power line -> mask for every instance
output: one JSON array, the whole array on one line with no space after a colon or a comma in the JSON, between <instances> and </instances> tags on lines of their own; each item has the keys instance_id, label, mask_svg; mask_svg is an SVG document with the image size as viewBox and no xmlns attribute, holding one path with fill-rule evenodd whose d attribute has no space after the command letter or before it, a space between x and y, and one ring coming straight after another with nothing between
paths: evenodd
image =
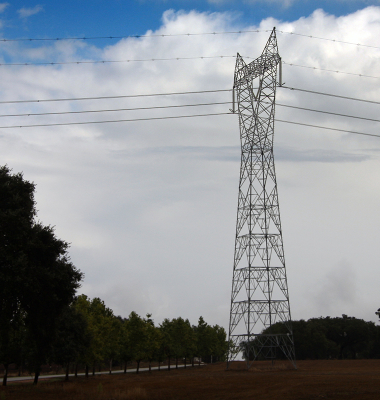
<instances>
[{"instance_id":1,"label":"power line","mask_svg":"<svg viewBox=\"0 0 380 400\"><path fill-rule=\"evenodd\" d=\"M309 93L326 96L344 99L363 102L374 104L380 104L380 102L363 99L345 96L328 93L321 92L303 89L291 87L284 86L280 86L280 88L283 88L288 89L294 91L299 91Z\"/></svg>"},{"instance_id":2,"label":"power line","mask_svg":"<svg viewBox=\"0 0 380 400\"><path fill-rule=\"evenodd\" d=\"M178 95L199 94L210 93L227 92L231 92L232 89L216 89L214 90L193 91L160 93L127 95L105 96L86 97L74 98L66 98L44 99L13 100L1 101L0 100L0 104L35 103L51 102L72 101L99 100L108 99L134 98L145 97L165 96ZM280 88L286 89L294 91L299 91L314 94L321 95L338 98L351 100L375 104L380 104L380 102L357 98L345 96L329 93L321 92L305 89L300 88L290 87L282 85Z\"/></svg>"},{"instance_id":3,"label":"power line","mask_svg":"<svg viewBox=\"0 0 380 400\"><path fill-rule=\"evenodd\" d=\"M236 34L247 33L251 33L268 32L265 30L241 30L237 31L218 31L212 32L190 33L168 34L129 35L119 36L103 36L85 37L87 36L79 37L73 37L41 38L22 38L8 39L6 38L0 39L0 42L21 42L44 41L62 41L69 40L73 41L80 40L86 40L117 39L140 38L151 38L178 37L182 36L187 37L193 36L214 35Z\"/></svg>"},{"instance_id":4,"label":"power line","mask_svg":"<svg viewBox=\"0 0 380 400\"><path fill-rule=\"evenodd\" d=\"M284 61L282 61L284 65L285 64L291 66L305 68L314 70L318 70L327 72L331 72L341 74L356 76L363 77L367 78L380 79L380 77L375 76L371 76L363 74L354 73L336 70L327 69L301 65L292 63L288 63Z\"/></svg>"},{"instance_id":5,"label":"power line","mask_svg":"<svg viewBox=\"0 0 380 400\"><path fill-rule=\"evenodd\" d=\"M216 56L208 56L186 57L158 58L138 59L116 60L108 60L86 61L78 61L56 62L44 62L4 63L0 63L0 67L13 66L44 66L67 65L75 65L98 64L123 63L144 62L171 61L194 60L215 59L232 58L236 58L236 56L226 55L220 55ZM362 74L343 71L314 67L301 65L282 61L284 65L288 65L294 67L299 67L309 69L348 75L376 79L380 79L378 76L373 76ZM243 57L246 59L254 59L251 57Z\"/></svg>"},{"instance_id":6,"label":"power line","mask_svg":"<svg viewBox=\"0 0 380 400\"><path fill-rule=\"evenodd\" d=\"M194 115L171 116L161 117L139 118L129 119L109 120L97 121L75 122L63 123L41 124L25 125L1 126L0 125L0 129L19 128L46 127L57 126L82 125L94 124L113 123L129 122L148 121L154 120L177 119L183 118L204 117L210 116L229 115L234 115L230 112L226 112L224 113L194 114ZM349 133L368 136L375 137L380 137L380 135L372 134L361 132L348 130L329 127L308 124L292 121L283 120L279 119L275 119L276 122L280 122L285 123L310 127L327 130L338 131L338 132Z\"/></svg>"},{"instance_id":7,"label":"power line","mask_svg":"<svg viewBox=\"0 0 380 400\"><path fill-rule=\"evenodd\" d=\"M160 58L142 59L115 60L108 60L86 61L79 61L57 62L37 62L29 63L31 62L19 63L0 63L0 66L39 66L70 65L93 64L101 64L118 63L141 62L166 61L192 60L209 59L222 58L236 58L236 56L226 56L222 55L220 56L208 56L186 57Z\"/></svg>"},{"instance_id":8,"label":"power line","mask_svg":"<svg viewBox=\"0 0 380 400\"><path fill-rule=\"evenodd\" d=\"M241 30L237 31L220 31L210 32L192 33L166 34L154 34L111 36L98 36L90 37L92 36L70 37L42 38L16 38L12 39L6 38L0 39L0 42L31 42L35 41L39 42L56 41L64 41L66 40L71 41L84 40L82 41L91 40L107 40L135 38L157 38L180 37L205 36L220 35L234 34L271 32L271 30ZM376 46L357 43L335 39L327 38L305 34L299 33L292 31L290 32L278 30L278 33L303 37L313 39L358 46L361 47L379 49L380 47Z\"/></svg>"},{"instance_id":9,"label":"power line","mask_svg":"<svg viewBox=\"0 0 380 400\"><path fill-rule=\"evenodd\" d=\"M303 123L298 122L275 119L276 122L280 122L285 123L310 127L322 129L336 131L345 133L349 133L374 137L376 137L380 138L380 135L372 134L361 132L348 130L321 126Z\"/></svg>"},{"instance_id":10,"label":"power line","mask_svg":"<svg viewBox=\"0 0 380 400\"><path fill-rule=\"evenodd\" d=\"M113 123L124 122L145 121L156 120L173 119L186 118L199 117L212 116L232 114L229 111L224 113L220 113L198 114L192 115L174 116L158 117L140 118L130 119L110 120L96 121L76 122L60 123L42 124L22 125L4 126L0 126L0 129L15 128L20 128L43 127L57 126L80 125L94 124Z\"/></svg>"},{"instance_id":11,"label":"power line","mask_svg":"<svg viewBox=\"0 0 380 400\"><path fill-rule=\"evenodd\" d=\"M146 107L128 108L111 109L91 110L76 111L54 112L34 113L12 114L0 114L0 117L24 117L35 116L58 115L75 114L94 113L109 112L132 111L144 110L163 109L173 108L194 107L200 106L221 105L229 104L232 102L228 101L229 102L219 102L205 103L189 104L179 105L157 106Z\"/></svg>"},{"instance_id":12,"label":"power line","mask_svg":"<svg viewBox=\"0 0 380 400\"><path fill-rule=\"evenodd\" d=\"M363 47L378 49L380 48L379 46L374 46L351 42L335 39L326 38L309 35L294 32L278 31L277 32L284 34L294 35L309 38L332 42L353 45Z\"/></svg>"},{"instance_id":13,"label":"power line","mask_svg":"<svg viewBox=\"0 0 380 400\"><path fill-rule=\"evenodd\" d=\"M130 108L106 109L94 110L70 111L58 112L29 113L15 114L0 114L0 118L3 117L22 117L39 116L60 115L81 114L92 113L113 112L130 111L151 110L160 109L179 108L190 107L205 106L220 105L231 104L231 100L226 102L198 103L194 104L172 105L162 106L138 107ZM376 122L380 122L380 120L370 118L337 113L326 111L307 108L289 105L280 103L276 103L277 106L301 110L306 111L319 113L343 117L358 119L368 121Z\"/></svg>"},{"instance_id":14,"label":"power line","mask_svg":"<svg viewBox=\"0 0 380 400\"><path fill-rule=\"evenodd\" d=\"M276 106L280 106L290 108L306 111L307 111L326 114L336 116L351 118L375 122L380 122L380 120L376 119L373 119L365 117L356 116L345 114L336 113L327 111L312 109L301 107L289 105L278 103L276 103Z\"/></svg>"},{"instance_id":15,"label":"power line","mask_svg":"<svg viewBox=\"0 0 380 400\"><path fill-rule=\"evenodd\" d=\"M128 95L108 96L86 97L78 98L68 98L46 99L24 100L20 100L0 101L0 104L6 104L29 103L56 102L65 101L72 101L95 100L109 99L128 98L148 97L161 96L180 95L195 94L211 93L224 92L231 92L231 89L220 89L216 90L191 91L181 92L172 92L164 93L144 94Z\"/></svg>"}]
</instances>

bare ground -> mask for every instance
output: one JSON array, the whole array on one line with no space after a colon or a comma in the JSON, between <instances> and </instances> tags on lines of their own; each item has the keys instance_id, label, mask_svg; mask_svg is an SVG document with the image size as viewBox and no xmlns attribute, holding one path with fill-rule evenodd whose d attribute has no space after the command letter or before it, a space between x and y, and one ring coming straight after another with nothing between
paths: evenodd
<instances>
[{"instance_id":1,"label":"bare ground","mask_svg":"<svg viewBox=\"0 0 380 400\"><path fill-rule=\"evenodd\" d=\"M23 399L40 400L58 400L62 399L83 400L102 400L151 399L155 400L194 399L221 400L225 399L292 400L312 400L316 399L351 400L380 400L380 360L319 360L315 361L298 361L296 371L288 362L277 361L273 367L270 363L256 362L248 372L242 363L233 363L228 371L225 363L168 371L145 372L138 374L99 375L94 377L72 379L68 383L61 380L51 381L42 381L35 387L30 383L13 383L0 388L0 400L19 400Z\"/></svg>"}]
</instances>

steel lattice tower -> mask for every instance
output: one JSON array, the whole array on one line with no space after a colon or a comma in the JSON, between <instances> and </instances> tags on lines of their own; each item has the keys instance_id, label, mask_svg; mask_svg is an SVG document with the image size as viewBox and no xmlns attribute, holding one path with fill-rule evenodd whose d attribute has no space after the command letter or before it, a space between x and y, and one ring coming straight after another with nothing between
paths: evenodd
<instances>
[{"instance_id":1,"label":"steel lattice tower","mask_svg":"<svg viewBox=\"0 0 380 400\"><path fill-rule=\"evenodd\" d=\"M260 57L248 64L237 53L234 81L234 89L237 99L241 144L241 162L232 288L229 331L230 348L227 362L233 361L241 351L246 356L248 369L255 359L275 359L282 353L295 365L295 358L283 244L273 151L275 100L278 66L280 74L279 81L281 85L281 59L278 53L275 27ZM283 323L279 330L268 329L278 322ZM265 328L267 333L262 333Z\"/></svg>"}]
</instances>

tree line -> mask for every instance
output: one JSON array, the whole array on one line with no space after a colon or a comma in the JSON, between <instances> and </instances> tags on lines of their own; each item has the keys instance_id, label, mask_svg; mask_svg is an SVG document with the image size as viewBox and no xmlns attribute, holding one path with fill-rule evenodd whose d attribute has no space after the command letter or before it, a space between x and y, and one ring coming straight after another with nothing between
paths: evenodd
<instances>
[{"instance_id":1,"label":"tree line","mask_svg":"<svg viewBox=\"0 0 380 400\"><path fill-rule=\"evenodd\" d=\"M14 174L7 165L0 168L0 364L4 365L3 385L7 384L8 365L15 363L35 373L34 383L37 384L42 364L55 362L66 367L66 377L71 363L85 365L87 376L89 369L106 360L110 363L110 372L114 359L125 364L135 360L138 371L141 360L161 362L167 360L175 359L178 366L178 359L193 360L195 356L205 359L224 359L227 350L226 333L222 327L208 325L201 316L197 326L191 326L189 321L181 318L165 319L159 326L155 326L150 314L143 318L133 311L128 318L116 317L100 298L89 299L86 295L75 296L84 276L72 263L68 254L68 243L57 238L53 226L46 226L36 220L37 212L34 198L35 184L24 179L21 173Z\"/></svg>"},{"instance_id":2,"label":"tree line","mask_svg":"<svg viewBox=\"0 0 380 400\"><path fill-rule=\"evenodd\" d=\"M369 322L343 314L342 317L328 317L312 318L308 320L304 320L292 321L294 343L296 359L300 360L311 359L365 359L380 358L380 327L371 321ZM266 329L261 333L268 334L285 334L288 332L283 323L278 323ZM280 352L275 357L282 359L286 359L285 355ZM242 344L242 349L246 358L244 350L246 344ZM255 339L250 344L250 346L255 346ZM376 315L380 314L379 309Z\"/></svg>"},{"instance_id":3,"label":"tree line","mask_svg":"<svg viewBox=\"0 0 380 400\"><path fill-rule=\"evenodd\" d=\"M34 371L37 384L40 366L36 362L61 365L65 369L67 381L69 374L70 366L75 369L75 376L79 366L84 366L86 375L93 374L98 366L108 363L110 374L114 362L123 367L126 374L128 362L135 362L138 374L141 360L149 362L149 371L153 361L160 363L166 361L170 371L172 361L178 368L178 362L191 362L194 367L194 357L207 362L224 360L227 352L226 331L221 327L208 325L201 316L197 326L192 326L189 321L182 318L166 319L156 327L149 313L144 319L135 312L131 312L127 319L114 315L113 311L105 305L104 301L98 298L90 299L84 294L79 296L68 306L64 308L57 318L55 325L55 330L50 332L52 336L44 344L44 348L38 347L43 351L43 355L36 359L37 354L27 332L29 328L25 318L16 330L12 330L8 349L0 342L0 360L4 365L5 371L2 385L6 385L8 364L14 363L19 367Z\"/></svg>"}]
</instances>

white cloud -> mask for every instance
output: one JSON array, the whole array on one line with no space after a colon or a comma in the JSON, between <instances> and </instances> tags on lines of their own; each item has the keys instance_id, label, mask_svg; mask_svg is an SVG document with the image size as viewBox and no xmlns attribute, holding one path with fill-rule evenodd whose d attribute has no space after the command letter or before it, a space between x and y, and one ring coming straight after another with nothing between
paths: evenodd
<instances>
[{"instance_id":1,"label":"white cloud","mask_svg":"<svg viewBox=\"0 0 380 400\"><path fill-rule=\"evenodd\" d=\"M0 3L0 13L4 12L5 10L9 5L9 3Z\"/></svg>"},{"instance_id":2,"label":"white cloud","mask_svg":"<svg viewBox=\"0 0 380 400\"><path fill-rule=\"evenodd\" d=\"M56 226L58 236L72 243L71 252L73 261L86 275L83 291L91 297L100 296L118 314L127 316L133 309L143 315L152 311L156 322L181 315L195 324L201 314L209 323L228 324L240 158L237 116L227 116L107 124L13 129L0 129L2 161L37 184L37 206L42 222ZM378 234L380 215L376 210L380 200L379 170L380 140L277 123L275 138L276 167L286 255L292 314L295 319L331 314L353 314L360 318L375 318L374 311L379 307L378 284L380 280ZM178 92L232 88L234 59L226 57L189 60L1 68L0 100L64 98ZM226 35L152 37L124 39L103 49L84 43L67 41L31 50L21 43L5 43L1 57L18 61L122 60L233 55L237 52L252 59L260 55L269 34L263 32ZM279 51L285 62L283 79L288 86L375 100L380 98L378 80L292 67L290 63L378 76L380 64L380 50L278 33ZM380 35L380 8L372 7L337 19L318 10L309 17L286 23L268 19L246 29L289 31L377 46ZM128 108L230 101L230 92L217 94L22 104L2 104L2 114ZM70 121L93 121L229 111L230 105L173 109L32 117L1 117L1 126ZM234 30L234 16L230 14L170 13L164 13L163 23L157 34ZM377 118L379 106L279 89L276 96L280 103ZM292 110L277 106L277 118L378 134L377 123ZM337 299L333 308L328 309L321 299L324 293ZM343 259L349 266L344 282L339 282ZM344 291L350 287L355 289L355 303Z\"/></svg>"},{"instance_id":3,"label":"white cloud","mask_svg":"<svg viewBox=\"0 0 380 400\"><path fill-rule=\"evenodd\" d=\"M248 4L252 4L253 5L257 3L269 3L275 5L281 6L283 8L288 8L298 1L299 0L242 0L242 3ZM222 5L226 4L227 3L236 3L236 1L230 0L207 0L209 4Z\"/></svg>"},{"instance_id":4,"label":"white cloud","mask_svg":"<svg viewBox=\"0 0 380 400\"><path fill-rule=\"evenodd\" d=\"M16 11L18 13L20 18L24 18L25 19L40 12L41 11L43 11L43 7L41 5L37 5L31 8L24 7Z\"/></svg>"}]
</instances>

